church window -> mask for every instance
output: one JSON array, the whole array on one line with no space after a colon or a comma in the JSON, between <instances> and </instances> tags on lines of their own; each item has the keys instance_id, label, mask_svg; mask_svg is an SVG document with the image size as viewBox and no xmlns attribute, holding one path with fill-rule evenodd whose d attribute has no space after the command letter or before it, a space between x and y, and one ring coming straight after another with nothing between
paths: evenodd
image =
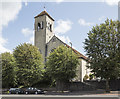
<instances>
[{"instance_id":1,"label":"church window","mask_svg":"<svg viewBox=\"0 0 120 99\"><path fill-rule=\"evenodd\" d=\"M55 37L52 41L53 42L57 41L56 40Z\"/></svg>"},{"instance_id":2,"label":"church window","mask_svg":"<svg viewBox=\"0 0 120 99\"><path fill-rule=\"evenodd\" d=\"M50 24L50 30L52 33L52 24Z\"/></svg>"},{"instance_id":3,"label":"church window","mask_svg":"<svg viewBox=\"0 0 120 99\"><path fill-rule=\"evenodd\" d=\"M38 24L37 30L39 31L39 29L43 29L43 21L39 23Z\"/></svg>"},{"instance_id":4,"label":"church window","mask_svg":"<svg viewBox=\"0 0 120 99\"><path fill-rule=\"evenodd\" d=\"M52 23L51 25L48 21L47 23L47 27L49 31L50 30L52 33Z\"/></svg>"},{"instance_id":5,"label":"church window","mask_svg":"<svg viewBox=\"0 0 120 99\"><path fill-rule=\"evenodd\" d=\"M40 23L38 23L37 30L41 29L40 28Z\"/></svg>"}]
</instances>

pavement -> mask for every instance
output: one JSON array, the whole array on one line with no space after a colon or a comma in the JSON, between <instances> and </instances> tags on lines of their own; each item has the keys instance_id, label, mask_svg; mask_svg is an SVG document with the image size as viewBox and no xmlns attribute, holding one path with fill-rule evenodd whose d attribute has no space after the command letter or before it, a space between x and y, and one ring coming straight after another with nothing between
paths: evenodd
<instances>
[{"instance_id":1,"label":"pavement","mask_svg":"<svg viewBox=\"0 0 120 99\"><path fill-rule=\"evenodd\" d=\"M119 99L117 95L4 95L3 94L2 99Z\"/></svg>"},{"instance_id":2,"label":"pavement","mask_svg":"<svg viewBox=\"0 0 120 99\"><path fill-rule=\"evenodd\" d=\"M71 92L67 91L62 92L58 91L48 91L47 90L46 95L119 95L120 97L120 91L110 91L110 93L106 93L105 90L99 89L98 90L92 91L75 91Z\"/></svg>"},{"instance_id":3,"label":"pavement","mask_svg":"<svg viewBox=\"0 0 120 99\"><path fill-rule=\"evenodd\" d=\"M39 95L31 94L33 95L29 94L28 95L22 94L9 94L11 95L7 94L3 94L2 97L2 99L62 99L60 98L67 99L74 99L72 98L77 99L120 99L120 91L112 91L109 93L105 93L105 91L103 90L98 90L94 91L78 91L74 92L76 91L70 92L66 91L62 92L54 91L48 91L44 94L37 94Z\"/></svg>"}]
</instances>

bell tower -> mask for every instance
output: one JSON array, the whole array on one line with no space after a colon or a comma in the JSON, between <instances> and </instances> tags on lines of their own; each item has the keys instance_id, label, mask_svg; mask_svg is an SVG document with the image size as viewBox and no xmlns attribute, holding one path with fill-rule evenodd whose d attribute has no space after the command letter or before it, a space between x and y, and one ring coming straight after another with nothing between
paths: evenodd
<instances>
[{"instance_id":1,"label":"bell tower","mask_svg":"<svg viewBox=\"0 0 120 99\"><path fill-rule=\"evenodd\" d=\"M42 12L33 18L35 18L34 30L35 28L35 36L33 37L35 37L34 41L35 39L34 43L36 47L37 46L38 47L40 52L42 55L44 59L44 63L45 61L45 59L47 55L47 44L54 35L53 30L54 23L54 19L45 11Z\"/></svg>"}]
</instances>

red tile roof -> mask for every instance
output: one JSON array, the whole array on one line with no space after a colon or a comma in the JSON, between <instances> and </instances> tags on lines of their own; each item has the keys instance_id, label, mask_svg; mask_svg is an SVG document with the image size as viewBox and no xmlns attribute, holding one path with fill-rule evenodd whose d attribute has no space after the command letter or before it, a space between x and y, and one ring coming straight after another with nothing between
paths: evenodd
<instances>
[{"instance_id":1,"label":"red tile roof","mask_svg":"<svg viewBox=\"0 0 120 99\"><path fill-rule=\"evenodd\" d=\"M46 11L42 11L41 13L34 17L35 18L39 17L40 16L46 15L54 21L54 20Z\"/></svg>"},{"instance_id":2,"label":"red tile roof","mask_svg":"<svg viewBox=\"0 0 120 99\"><path fill-rule=\"evenodd\" d=\"M72 48L73 51L78 55L78 58L82 58L86 60L88 60L88 58L76 50ZM65 43L65 45L69 48L71 48L70 46Z\"/></svg>"}]
</instances>

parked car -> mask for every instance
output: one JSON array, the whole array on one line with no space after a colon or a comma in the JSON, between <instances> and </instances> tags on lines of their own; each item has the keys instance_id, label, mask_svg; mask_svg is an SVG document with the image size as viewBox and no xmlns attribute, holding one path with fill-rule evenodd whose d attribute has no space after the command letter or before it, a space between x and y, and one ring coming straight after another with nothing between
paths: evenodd
<instances>
[{"instance_id":1,"label":"parked car","mask_svg":"<svg viewBox=\"0 0 120 99\"><path fill-rule=\"evenodd\" d=\"M26 91L22 88L19 88L18 90L18 94L24 94L25 92Z\"/></svg>"},{"instance_id":2,"label":"parked car","mask_svg":"<svg viewBox=\"0 0 120 99\"><path fill-rule=\"evenodd\" d=\"M24 94L26 92L21 88L10 88L9 93L10 94Z\"/></svg>"},{"instance_id":3,"label":"parked car","mask_svg":"<svg viewBox=\"0 0 120 99\"><path fill-rule=\"evenodd\" d=\"M30 87L25 90L25 94L44 94L44 91L36 88Z\"/></svg>"},{"instance_id":4,"label":"parked car","mask_svg":"<svg viewBox=\"0 0 120 99\"><path fill-rule=\"evenodd\" d=\"M18 94L19 88L10 88L9 90L9 94Z\"/></svg>"}]
</instances>

